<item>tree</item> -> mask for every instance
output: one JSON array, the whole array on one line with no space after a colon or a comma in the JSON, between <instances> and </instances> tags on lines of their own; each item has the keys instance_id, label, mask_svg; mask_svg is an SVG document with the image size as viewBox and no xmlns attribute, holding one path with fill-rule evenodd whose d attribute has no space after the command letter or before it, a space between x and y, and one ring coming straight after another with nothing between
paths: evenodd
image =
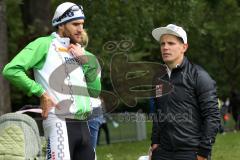
<instances>
[{"instance_id":1,"label":"tree","mask_svg":"<svg viewBox=\"0 0 240 160\"><path fill-rule=\"evenodd\" d=\"M36 1L30 0L6 0L7 10L7 20L8 28L7 26L8 36L8 42L9 56L7 62L8 62L24 47L32 40L39 36L45 36L51 30L50 26L51 22L51 1L47 0ZM22 106L26 104L39 104L37 97L29 97L17 88L11 85L11 93L12 109L13 111L17 110ZM32 72L29 72L31 77L33 75Z\"/></svg>"},{"instance_id":2,"label":"tree","mask_svg":"<svg viewBox=\"0 0 240 160\"><path fill-rule=\"evenodd\" d=\"M197 9L195 9L194 22L195 26L191 30L190 37L192 57L200 63L206 69L210 72L213 77L217 82L219 94L221 96L229 96L230 92L234 89L239 90L240 88L239 82L240 78L239 74L240 70L240 65L239 61L240 55L240 44L238 43L240 34L239 28L240 22L240 7L237 0L228 0L216 1L207 0L203 1L197 1Z\"/></svg>"},{"instance_id":3,"label":"tree","mask_svg":"<svg viewBox=\"0 0 240 160\"><path fill-rule=\"evenodd\" d=\"M5 2L4 0L0 0L0 49L0 71L1 73L3 69L3 67L8 61L7 42L7 38L6 13L6 7ZM8 82L4 79L3 78L1 74L0 77L0 115L11 111L10 96L10 90Z\"/></svg>"},{"instance_id":4,"label":"tree","mask_svg":"<svg viewBox=\"0 0 240 160\"><path fill-rule=\"evenodd\" d=\"M47 0L36 1L30 0L22 0L22 2L20 5L22 17L22 20L24 28L25 36L21 38L23 38L23 42L26 43L39 36L42 36L48 34L51 30L51 5L51 1Z\"/></svg>"},{"instance_id":5,"label":"tree","mask_svg":"<svg viewBox=\"0 0 240 160\"><path fill-rule=\"evenodd\" d=\"M240 35L239 29L240 21L240 0L224 0L220 1L216 0L142 0L109 0L93 1L95 0L72 0L72 2L82 5L86 16L86 20L84 26L87 30L90 38L90 42L87 49L96 55L99 59L103 70L102 77L103 89L111 90L110 69L111 58L118 50L107 51L104 47L109 42L114 42L115 46L119 48L120 42L126 40L132 42L132 48L127 51L130 61L147 61L160 62L159 46L150 33L154 28L172 23L182 26L187 31L188 35L189 48L187 54L190 60L204 67L217 82L220 95L226 95L233 88L240 88L240 73L240 67L239 63L240 53L240 44L237 42ZM58 5L66 0L44 0L40 1L26 0L6 0L8 17L7 19L8 29L8 48L10 56L9 60L23 47L34 38L47 32L53 13ZM11 92L13 107L17 101L19 105L30 100L24 97L13 88Z\"/></svg>"}]
</instances>

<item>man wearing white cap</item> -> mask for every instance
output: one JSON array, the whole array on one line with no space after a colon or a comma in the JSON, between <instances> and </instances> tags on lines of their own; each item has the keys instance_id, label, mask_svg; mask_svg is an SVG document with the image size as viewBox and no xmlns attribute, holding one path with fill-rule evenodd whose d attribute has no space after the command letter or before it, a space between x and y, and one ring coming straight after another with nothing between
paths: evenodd
<instances>
[{"instance_id":1,"label":"man wearing white cap","mask_svg":"<svg viewBox=\"0 0 240 160\"><path fill-rule=\"evenodd\" d=\"M165 27L160 27L153 30L152 33L153 37L160 43L161 56L166 66L167 74L163 76L156 76L156 79L161 79L167 81L173 85L173 90L165 95L158 94L159 93L159 84L153 84L156 88L155 104L157 109L156 113L157 117L153 120L152 143L150 150L150 157L154 160L205 160L210 157L211 150L217 133L220 122L220 114L218 108L218 104L215 81L210 77L206 71L199 66L190 62L185 56L188 47L187 40L187 35L183 28L173 24L170 24Z\"/></svg>"},{"instance_id":2,"label":"man wearing white cap","mask_svg":"<svg viewBox=\"0 0 240 160\"><path fill-rule=\"evenodd\" d=\"M90 97L98 97L101 89L100 77L98 73L100 67L95 57L89 52L83 49L80 44L81 44L84 20L85 18L82 7L70 2L66 2L59 5L56 10L52 21L52 25L57 31L46 37L41 37L28 44L12 61L5 66L3 74L10 82L24 91L29 95L34 95L40 97L42 112L44 133L47 140L47 152L46 159L73 160L95 160L95 153L90 140L90 135L88 125L86 119L91 112ZM25 74L29 69L33 69L35 81Z\"/></svg>"}]
</instances>

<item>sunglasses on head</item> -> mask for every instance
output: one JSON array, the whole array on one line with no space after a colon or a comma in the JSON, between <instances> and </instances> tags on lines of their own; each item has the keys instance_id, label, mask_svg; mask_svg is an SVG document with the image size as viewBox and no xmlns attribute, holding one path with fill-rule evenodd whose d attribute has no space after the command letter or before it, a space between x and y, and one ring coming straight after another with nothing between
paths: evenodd
<instances>
[{"instance_id":1,"label":"sunglasses on head","mask_svg":"<svg viewBox=\"0 0 240 160\"><path fill-rule=\"evenodd\" d=\"M67 16L72 16L75 14L73 12L79 11L79 10L83 11L83 7L80 5L73 5L73 6L66 10L60 17L56 19L57 22L61 21L61 19L65 18Z\"/></svg>"}]
</instances>

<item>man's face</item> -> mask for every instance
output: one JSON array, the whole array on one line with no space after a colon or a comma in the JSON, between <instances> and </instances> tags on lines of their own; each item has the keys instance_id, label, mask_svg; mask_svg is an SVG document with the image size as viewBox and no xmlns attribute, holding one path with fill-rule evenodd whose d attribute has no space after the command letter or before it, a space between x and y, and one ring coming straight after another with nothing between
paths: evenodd
<instances>
[{"instance_id":1,"label":"man's face","mask_svg":"<svg viewBox=\"0 0 240 160\"><path fill-rule=\"evenodd\" d=\"M181 40L176 37L176 36L168 34L164 34L166 35L162 35L160 39L160 43L161 53L163 61L167 64L172 64L176 65L181 63L184 56L184 52L188 49L187 48L188 45L181 42Z\"/></svg>"},{"instance_id":2,"label":"man's face","mask_svg":"<svg viewBox=\"0 0 240 160\"><path fill-rule=\"evenodd\" d=\"M77 20L71 21L67 23L62 26L61 26L60 30L60 34L61 34L61 32L63 37L67 37L70 38L70 42L75 44L76 43L80 43L82 38L81 37L81 33L83 32L83 28L84 20L82 19Z\"/></svg>"}]
</instances>

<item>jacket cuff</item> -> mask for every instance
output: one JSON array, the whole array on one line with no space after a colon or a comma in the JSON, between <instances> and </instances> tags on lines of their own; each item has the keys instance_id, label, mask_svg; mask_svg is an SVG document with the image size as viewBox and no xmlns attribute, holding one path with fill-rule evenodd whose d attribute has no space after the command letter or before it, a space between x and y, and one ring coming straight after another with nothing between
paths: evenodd
<instances>
[{"instance_id":1,"label":"jacket cuff","mask_svg":"<svg viewBox=\"0 0 240 160\"><path fill-rule=\"evenodd\" d=\"M211 151L210 149L199 148L198 153L197 151L197 155L201 156L205 158L207 158L209 155Z\"/></svg>"},{"instance_id":2,"label":"jacket cuff","mask_svg":"<svg viewBox=\"0 0 240 160\"><path fill-rule=\"evenodd\" d=\"M152 137L151 141L152 141L151 145L154 144L159 144L159 138L157 137Z\"/></svg>"},{"instance_id":3,"label":"jacket cuff","mask_svg":"<svg viewBox=\"0 0 240 160\"><path fill-rule=\"evenodd\" d=\"M45 91L42 87L40 90L35 93L35 94L37 97L41 97L45 92ZM29 96L30 96L30 95L29 94Z\"/></svg>"}]
</instances>

